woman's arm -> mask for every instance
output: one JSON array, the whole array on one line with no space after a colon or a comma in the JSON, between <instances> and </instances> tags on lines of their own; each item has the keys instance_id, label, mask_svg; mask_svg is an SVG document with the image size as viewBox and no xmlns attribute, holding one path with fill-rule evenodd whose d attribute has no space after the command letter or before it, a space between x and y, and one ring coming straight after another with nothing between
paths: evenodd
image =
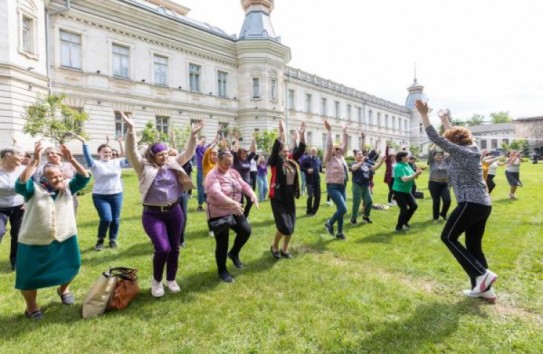
<instances>
[{"instance_id":1,"label":"woman's arm","mask_svg":"<svg viewBox=\"0 0 543 354\"><path fill-rule=\"evenodd\" d=\"M127 115L121 111L120 113L123 120L127 126L127 133L125 141L125 148L127 160L137 173L140 173L145 163L145 159L141 155L137 148L136 139L135 124L131 114Z\"/></svg>"},{"instance_id":2,"label":"woman's arm","mask_svg":"<svg viewBox=\"0 0 543 354\"><path fill-rule=\"evenodd\" d=\"M29 164L21 174L18 178L19 184L25 184L32 176L36 171L36 170L39 165L41 157L43 150L44 150L40 140L35 143L33 157Z\"/></svg>"},{"instance_id":3,"label":"woman's arm","mask_svg":"<svg viewBox=\"0 0 543 354\"><path fill-rule=\"evenodd\" d=\"M122 141L122 137L120 135L117 139L119 146L119 153L118 158L125 158L126 156L124 148L124 145Z\"/></svg>"},{"instance_id":4,"label":"woman's arm","mask_svg":"<svg viewBox=\"0 0 543 354\"><path fill-rule=\"evenodd\" d=\"M60 148L63 156L64 160L69 162L75 169L76 172L84 177L88 178L90 176L88 172L73 156L71 152L66 145L62 144Z\"/></svg>"},{"instance_id":5,"label":"woman's arm","mask_svg":"<svg viewBox=\"0 0 543 354\"><path fill-rule=\"evenodd\" d=\"M329 162L332 156L333 150L332 135L331 130L331 126L328 120L324 120L324 125L327 132L325 145L324 158L325 163Z\"/></svg>"},{"instance_id":6,"label":"woman's arm","mask_svg":"<svg viewBox=\"0 0 543 354\"><path fill-rule=\"evenodd\" d=\"M371 171L375 171L379 169L382 165L384 163L385 159L383 156L379 161L380 162L376 165L371 167L370 169Z\"/></svg>"},{"instance_id":7,"label":"woman's arm","mask_svg":"<svg viewBox=\"0 0 543 354\"><path fill-rule=\"evenodd\" d=\"M221 188L220 182L216 174L216 170L212 170L206 177L204 183L205 189L208 197L211 204L215 202L218 204L223 205L229 208L234 214L239 215L243 214L243 207L239 201L235 201L224 193Z\"/></svg>"},{"instance_id":8,"label":"woman's arm","mask_svg":"<svg viewBox=\"0 0 543 354\"><path fill-rule=\"evenodd\" d=\"M74 137L82 143L82 149L84 158L88 168L92 168L95 164L95 160L94 160L87 144L86 143L85 139L79 135L74 135Z\"/></svg>"},{"instance_id":9,"label":"woman's arm","mask_svg":"<svg viewBox=\"0 0 543 354\"><path fill-rule=\"evenodd\" d=\"M176 161L182 166L192 159L195 153L196 149L196 137L203 127L204 125L203 121L196 123L192 128L191 135L188 140L186 144L185 149L183 152L176 156Z\"/></svg>"}]
</instances>

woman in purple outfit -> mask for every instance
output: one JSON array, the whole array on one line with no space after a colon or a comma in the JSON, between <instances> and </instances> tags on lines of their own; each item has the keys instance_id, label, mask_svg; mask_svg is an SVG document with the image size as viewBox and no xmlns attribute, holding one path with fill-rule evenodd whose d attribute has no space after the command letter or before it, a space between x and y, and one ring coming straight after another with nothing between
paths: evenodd
<instances>
[{"instance_id":1,"label":"woman in purple outfit","mask_svg":"<svg viewBox=\"0 0 543 354\"><path fill-rule=\"evenodd\" d=\"M184 151L174 158L170 158L168 147L162 143L154 143L149 146L143 157L138 151L136 144L136 135L133 118L121 112L122 117L128 127L128 131L126 139L126 149L127 159L138 175L139 185L143 206L142 225L154 246L153 269L153 278L151 292L153 297L161 297L165 294L162 282L164 270L166 266L166 287L172 292L179 292L180 288L176 281L181 233L182 227L185 221L178 200L184 191L195 187L182 166L194 156L196 147L196 136L203 126L202 122L193 126L191 134Z\"/></svg>"}]
</instances>

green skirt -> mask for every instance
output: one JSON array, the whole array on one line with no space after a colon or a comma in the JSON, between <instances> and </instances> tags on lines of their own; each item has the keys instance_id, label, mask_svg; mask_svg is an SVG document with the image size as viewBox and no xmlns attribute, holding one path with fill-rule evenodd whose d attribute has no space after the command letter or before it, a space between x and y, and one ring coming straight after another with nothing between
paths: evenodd
<instances>
[{"instance_id":1,"label":"green skirt","mask_svg":"<svg viewBox=\"0 0 543 354\"><path fill-rule=\"evenodd\" d=\"M78 274L81 263L80 252L76 235L62 242L54 241L50 244L45 246L18 244L16 263L16 277L15 288L21 290L32 290L65 284L71 281Z\"/></svg>"}]
</instances>

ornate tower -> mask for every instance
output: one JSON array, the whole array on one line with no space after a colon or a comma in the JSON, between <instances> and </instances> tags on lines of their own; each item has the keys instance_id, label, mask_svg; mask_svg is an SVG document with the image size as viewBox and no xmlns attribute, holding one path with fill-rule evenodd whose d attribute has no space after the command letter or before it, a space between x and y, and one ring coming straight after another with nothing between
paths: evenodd
<instances>
[{"instance_id":1,"label":"ornate tower","mask_svg":"<svg viewBox=\"0 0 543 354\"><path fill-rule=\"evenodd\" d=\"M274 7L274 0L241 0L241 5L246 14L236 46L238 58L239 125L244 136L249 136L256 129L273 129L276 125L276 119L282 118L285 107L285 94L283 76L284 68L291 58L290 49L280 43L280 38L276 36L271 21L270 15Z\"/></svg>"},{"instance_id":2,"label":"ornate tower","mask_svg":"<svg viewBox=\"0 0 543 354\"><path fill-rule=\"evenodd\" d=\"M405 106L411 110L410 135L410 143L413 145L421 145L428 140L421 121L420 115L416 109L415 102L420 99L421 100L427 102L428 100L427 96L423 93L424 87L421 83L417 83L416 74L412 85L407 88L409 93L406 99ZM422 151L425 151L424 146Z\"/></svg>"}]
</instances>

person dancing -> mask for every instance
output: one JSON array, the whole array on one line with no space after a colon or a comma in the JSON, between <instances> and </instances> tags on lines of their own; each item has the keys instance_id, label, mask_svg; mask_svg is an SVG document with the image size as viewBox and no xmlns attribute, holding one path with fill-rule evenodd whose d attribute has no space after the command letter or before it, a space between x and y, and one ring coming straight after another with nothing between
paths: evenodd
<instances>
[{"instance_id":1,"label":"person dancing","mask_svg":"<svg viewBox=\"0 0 543 354\"><path fill-rule=\"evenodd\" d=\"M432 213L434 221L439 221L439 217L441 216L443 220L447 220L447 214L451 204L451 200L449 184L449 168L448 161L445 159L443 151L434 149L429 152L428 163L430 172L428 186L433 202ZM440 205L442 201L442 207L440 213Z\"/></svg>"},{"instance_id":2,"label":"person dancing","mask_svg":"<svg viewBox=\"0 0 543 354\"><path fill-rule=\"evenodd\" d=\"M152 296L157 298L164 296L164 287L162 283L164 268L166 268L166 287L173 293L180 292L180 287L176 281L182 228L185 221L178 200L184 190L192 189L194 185L182 166L194 156L196 147L196 136L203 127L203 122L194 125L184 151L174 158L169 158L169 148L164 143L153 143L147 149L143 157L139 152L136 145L135 124L133 118L121 112L122 117L128 128L126 139L126 152L128 160L138 175L139 185L143 207L142 224L154 247L153 268L153 277L151 289Z\"/></svg>"},{"instance_id":3,"label":"person dancing","mask_svg":"<svg viewBox=\"0 0 543 354\"><path fill-rule=\"evenodd\" d=\"M469 129L462 127L452 127L447 114L441 110L438 113L445 130L441 137L430 123L427 103L417 99L416 104L427 134L430 140L449 154L450 158L449 172L451 184L458 204L451 214L445 225L441 235L442 240L470 278L472 289L464 290L464 294L469 297L480 297L489 301L496 301L496 296L492 286L498 276L488 269L487 261L482 249L482 239L484 234L486 223L491 212L491 201L483 178L481 162L481 155L476 145L473 144L473 137ZM465 247L458 240L462 233L465 233Z\"/></svg>"},{"instance_id":4,"label":"person dancing","mask_svg":"<svg viewBox=\"0 0 543 354\"><path fill-rule=\"evenodd\" d=\"M300 135L300 142L297 148L292 151L292 160L290 157L282 120L280 120L278 127L278 138L275 140L269 160L269 164L271 168L270 193L269 194L276 227L276 231L273 244L270 248L271 253L275 259L285 258L289 259L293 256L287 251L295 228L296 216L295 198L299 198L300 194L299 172L299 168L297 164L294 160L299 158L305 151L305 123L302 122L298 131ZM283 240L282 248L279 251L279 244L282 238Z\"/></svg>"},{"instance_id":5,"label":"person dancing","mask_svg":"<svg viewBox=\"0 0 543 354\"><path fill-rule=\"evenodd\" d=\"M368 162L368 158L363 155L363 151L357 150L355 157L355 163L351 166L353 186L352 187L353 201L351 218L350 223L356 226L361 200L364 204L364 211L362 219L368 223L372 223L370 216L373 203L373 198L371 188L370 189L371 177L379 167L380 168L386 158L384 157L380 159L379 163L375 164L373 162Z\"/></svg>"},{"instance_id":6,"label":"person dancing","mask_svg":"<svg viewBox=\"0 0 543 354\"><path fill-rule=\"evenodd\" d=\"M506 162L506 167L505 174L508 182L510 186L509 198L513 200L517 199L515 194L518 187L523 185L520 179L520 164L525 161L521 156L519 151L511 150L509 154L508 158Z\"/></svg>"},{"instance_id":7,"label":"person dancing","mask_svg":"<svg viewBox=\"0 0 543 354\"><path fill-rule=\"evenodd\" d=\"M330 235L334 236L334 223L338 224L338 232L335 236L338 239L345 240L346 238L343 232L343 226L344 222L343 218L347 211L346 198L346 186L348 178L348 168L343 156L348 145L348 138L346 130L347 128L343 126L343 139L341 145L333 144L332 139L331 127L329 122L325 119L324 124L327 131L326 142L326 150L324 160L326 167L326 176L327 192L336 206L336 211L329 220L325 223L325 228Z\"/></svg>"},{"instance_id":8,"label":"person dancing","mask_svg":"<svg viewBox=\"0 0 543 354\"><path fill-rule=\"evenodd\" d=\"M309 216L315 216L319 208L321 199L320 174L322 171L322 163L318 155L318 150L316 147L312 147L309 154L305 157L300 159L300 166L303 173L306 177L307 196L306 213Z\"/></svg>"},{"instance_id":9,"label":"person dancing","mask_svg":"<svg viewBox=\"0 0 543 354\"><path fill-rule=\"evenodd\" d=\"M397 232L408 230L411 228L409 222L418 207L415 199L412 193L412 189L414 182L423 171L419 168L415 171L408 162L408 153L405 151L401 151L396 154L396 164L394 168L394 180L392 188L394 193L394 197L400 210L396 227Z\"/></svg>"}]
</instances>

